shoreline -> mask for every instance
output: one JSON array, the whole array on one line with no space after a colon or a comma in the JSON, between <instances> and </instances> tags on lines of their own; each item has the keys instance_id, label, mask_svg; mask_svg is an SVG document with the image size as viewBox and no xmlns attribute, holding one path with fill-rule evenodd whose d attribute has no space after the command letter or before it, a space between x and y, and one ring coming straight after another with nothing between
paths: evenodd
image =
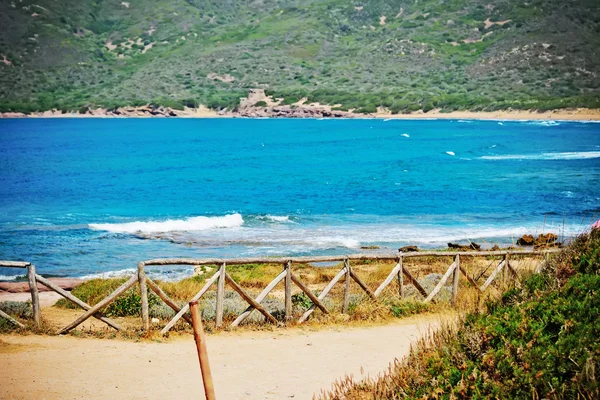
<instances>
[{"instance_id":1,"label":"shoreline","mask_svg":"<svg viewBox=\"0 0 600 400\"><path fill-rule=\"evenodd\" d=\"M241 112L219 112L205 108L177 110L168 109L128 108L111 111L103 109L90 110L90 113L82 114L78 113L65 113L55 110L30 114L16 113L0 113L0 119L42 118L170 118L201 119L224 118L271 119L372 119L395 120L466 120L489 121L511 121L600 122L600 109L588 109L584 108L572 109L562 109L540 112L529 110L476 111L464 111L442 112L438 109L425 113L421 111L407 114L392 114L388 112L379 112L371 114L356 114L351 112L333 111L328 107L310 105L294 109L286 110L284 115L278 110L252 108L251 110L246 109Z\"/></svg>"}]
</instances>

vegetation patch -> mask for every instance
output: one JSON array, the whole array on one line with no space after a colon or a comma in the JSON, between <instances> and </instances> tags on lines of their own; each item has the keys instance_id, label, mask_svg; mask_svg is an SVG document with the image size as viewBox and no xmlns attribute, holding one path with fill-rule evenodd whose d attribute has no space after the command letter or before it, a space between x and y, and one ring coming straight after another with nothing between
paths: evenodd
<instances>
[{"instance_id":1,"label":"vegetation patch","mask_svg":"<svg viewBox=\"0 0 600 400\"><path fill-rule=\"evenodd\" d=\"M362 382L354 382L349 378L335 384L332 391L323 395L322 399L366 399L397 398L421 399L484 398L515 398L594 399L600 397L597 373L600 369L600 290L600 229L581 236L549 263L543 273L527 277L516 287L505 292L500 299L487 301L484 310L468 313L457 327L446 327L418 345L405 360L396 362L381 378Z\"/></svg>"}]
</instances>

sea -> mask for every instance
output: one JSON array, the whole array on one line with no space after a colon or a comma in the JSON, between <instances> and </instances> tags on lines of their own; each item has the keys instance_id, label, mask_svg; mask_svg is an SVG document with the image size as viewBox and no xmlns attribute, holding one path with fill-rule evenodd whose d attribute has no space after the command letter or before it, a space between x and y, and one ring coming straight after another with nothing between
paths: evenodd
<instances>
[{"instance_id":1,"label":"sea","mask_svg":"<svg viewBox=\"0 0 600 400\"><path fill-rule=\"evenodd\" d=\"M112 277L132 272L140 260L165 257L210 257L340 255L361 252L392 252L407 244L425 248L445 248L448 242L511 245L522 235L555 232L564 241L581 232L600 217L600 123L550 121L259 119L204 119L34 118L0 120L0 259L31 261L43 275L75 277ZM192 274L191 267L156 267L149 274L173 280ZM25 271L0 267L0 279L13 280Z\"/></svg>"}]
</instances>

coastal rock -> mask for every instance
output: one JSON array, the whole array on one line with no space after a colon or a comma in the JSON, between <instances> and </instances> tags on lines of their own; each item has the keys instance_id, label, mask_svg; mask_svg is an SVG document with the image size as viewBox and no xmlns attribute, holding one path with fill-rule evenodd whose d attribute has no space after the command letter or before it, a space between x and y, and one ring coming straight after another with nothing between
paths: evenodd
<instances>
[{"instance_id":1,"label":"coastal rock","mask_svg":"<svg viewBox=\"0 0 600 400\"><path fill-rule=\"evenodd\" d=\"M5 113L0 113L0 118L22 118L27 117L27 115L19 112L7 112Z\"/></svg>"},{"instance_id":2,"label":"coastal rock","mask_svg":"<svg viewBox=\"0 0 600 400\"><path fill-rule=\"evenodd\" d=\"M418 247L413 245L408 245L410 246L405 246L398 249L399 252L416 252L420 251Z\"/></svg>"},{"instance_id":3,"label":"coastal rock","mask_svg":"<svg viewBox=\"0 0 600 400\"><path fill-rule=\"evenodd\" d=\"M526 234L517 240L517 245L522 246L530 246L534 245L535 241L536 241L534 237L531 235Z\"/></svg>"},{"instance_id":4,"label":"coastal rock","mask_svg":"<svg viewBox=\"0 0 600 400\"><path fill-rule=\"evenodd\" d=\"M494 251L499 251L500 249L500 248L497 244L493 244L495 245L489 250Z\"/></svg>"},{"instance_id":5,"label":"coastal rock","mask_svg":"<svg viewBox=\"0 0 600 400\"><path fill-rule=\"evenodd\" d=\"M452 243L448 243L448 248L463 251L468 251L473 250L477 251L481 250L481 246L477 243L471 242L470 244L466 245L456 244Z\"/></svg>"},{"instance_id":6,"label":"coastal rock","mask_svg":"<svg viewBox=\"0 0 600 400\"><path fill-rule=\"evenodd\" d=\"M20 293L29 292L30 288L28 282L0 282L0 291L5 291L11 293ZM48 280L62 288L62 289L70 291L85 281L80 279L68 278L48 278ZM38 284L38 290L41 292L46 292L52 290L39 283Z\"/></svg>"},{"instance_id":7,"label":"coastal rock","mask_svg":"<svg viewBox=\"0 0 600 400\"><path fill-rule=\"evenodd\" d=\"M559 246L562 244L557 242L558 238L557 234L551 233L548 233L544 234L540 234L535 241L534 248L541 248Z\"/></svg>"}]
</instances>

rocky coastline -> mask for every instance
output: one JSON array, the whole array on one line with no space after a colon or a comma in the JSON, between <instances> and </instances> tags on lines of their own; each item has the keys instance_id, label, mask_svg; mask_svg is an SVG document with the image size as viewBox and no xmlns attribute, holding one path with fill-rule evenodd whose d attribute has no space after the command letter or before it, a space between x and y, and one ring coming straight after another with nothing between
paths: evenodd
<instances>
[{"instance_id":1,"label":"rocky coastline","mask_svg":"<svg viewBox=\"0 0 600 400\"><path fill-rule=\"evenodd\" d=\"M346 111L338 108L339 105L324 105L317 103L308 103L306 98L292 104L283 104L283 99L275 99L266 95L264 89L250 89L248 97L240 99L240 104L236 110L213 110L205 107L176 109L168 107L150 105L121 107L111 109L105 108L88 108L84 111L66 112L59 110L51 110L28 114L17 112L10 112L0 113L0 118L55 118L59 117L74 118L86 117L101 118L121 117L130 118L136 117L189 118L337 118L373 118L406 119L452 119L509 120L563 120L586 121L600 121L600 109L563 109L540 112L533 110L508 110L489 112L458 111L446 112L437 109L426 112L421 111L405 114L392 114L387 110L381 108L375 113L368 114L356 113L351 109Z\"/></svg>"}]
</instances>

